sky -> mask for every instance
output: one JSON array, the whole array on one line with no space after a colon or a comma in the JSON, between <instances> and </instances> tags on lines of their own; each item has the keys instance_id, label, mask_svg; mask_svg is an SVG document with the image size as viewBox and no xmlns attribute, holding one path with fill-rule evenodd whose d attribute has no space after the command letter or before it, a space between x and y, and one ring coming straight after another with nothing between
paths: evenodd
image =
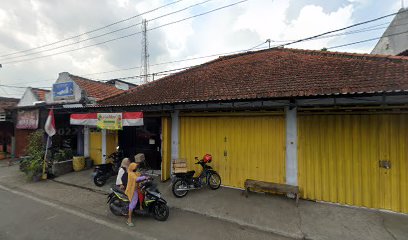
<instances>
[{"instance_id":1,"label":"sky","mask_svg":"<svg viewBox=\"0 0 408 240\"><path fill-rule=\"evenodd\" d=\"M401 8L401 0L250 0L214 11L213 10L236 3L242 0L62 0L55 1L42 0L2 0L0 6L0 82L0 97L21 97L26 87L50 88L57 78L60 71L97 80L123 78L127 81L138 84L142 83L141 75L142 44L141 23L142 19L148 20L147 33L150 73L157 73L155 80L163 76L160 72L196 65L233 52L268 48L267 38L271 40L271 46L311 36L396 12ZM381 36L392 19L392 17L343 31L338 35L291 45L292 48L317 49L327 48ZM370 53L377 41L368 42L330 50L334 51ZM88 32L119 21L121 22L93 32ZM200 58L195 60L181 61L192 58ZM356 33L349 33L356 30L363 30ZM204 59L200 57L215 55Z\"/></svg>"}]
</instances>

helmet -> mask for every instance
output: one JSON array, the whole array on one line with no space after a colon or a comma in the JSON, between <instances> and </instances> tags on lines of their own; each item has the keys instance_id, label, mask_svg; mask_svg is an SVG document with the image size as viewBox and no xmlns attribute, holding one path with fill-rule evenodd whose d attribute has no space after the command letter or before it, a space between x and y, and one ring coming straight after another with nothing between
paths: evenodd
<instances>
[{"instance_id":1,"label":"helmet","mask_svg":"<svg viewBox=\"0 0 408 240\"><path fill-rule=\"evenodd\" d=\"M206 163L210 163L212 160L212 155L210 154L205 154L203 158L203 161Z\"/></svg>"}]
</instances>

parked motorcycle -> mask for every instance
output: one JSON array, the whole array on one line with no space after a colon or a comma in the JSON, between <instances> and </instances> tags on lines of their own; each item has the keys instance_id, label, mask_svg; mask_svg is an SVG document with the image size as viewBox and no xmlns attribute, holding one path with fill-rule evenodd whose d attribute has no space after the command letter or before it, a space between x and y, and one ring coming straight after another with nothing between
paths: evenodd
<instances>
[{"instance_id":1,"label":"parked motorcycle","mask_svg":"<svg viewBox=\"0 0 408 240\"><path fill-rule=\"evenodd\" d=\"M99 187L102 187L110 177L117 175L118 172L120 167L122 156L123 155L121 150L117 146L117 151L111 154L106 158L111 159L112 162L111 162L104 164L97 165L94 170L94 184Z\"/></svg>"},{"instance_id":2,"label":"parked motorcycle","mask_svg":"<svg viewBox=\"0 0 408 240\"><path fill-rule=\"evenodd\" d=\"M172 191L175 197L181 198L187 195L188 191L196 189L200 189L207 185L213 190L215 190L219 188L221 184L221 178L218 173L210 166L206 165L212 161L212 157L210 154L206 154L200 161L196 156L195 159L197 162L194 164L199 164L203 169L198 177L193 177L196 171L189 171L186 173L174 173L175 177L173 179Z\"/></svg>"},{"instance_id":3,"label":"parked motorcycle","mask_svg":"<svg viewBox=\"0 0 408 240\"><path fill-rule=\"evenodd\" d=\"M144 200L142 203L138 202L134 210L134 214L144 215L148 215L153 216L156 220L161 221L166 221L169 215L169 209L165 200L161 196L156 184L155 185L150 177L149 179L140 183L141 190L144 194ZM116 186L112 188L112 193L108 197L108 202L110 210L115 216L127 216L130 202L127 196L124 191ZM143 204L143 210L139 210L141 204Z\"/></svg>"}]
</instances>

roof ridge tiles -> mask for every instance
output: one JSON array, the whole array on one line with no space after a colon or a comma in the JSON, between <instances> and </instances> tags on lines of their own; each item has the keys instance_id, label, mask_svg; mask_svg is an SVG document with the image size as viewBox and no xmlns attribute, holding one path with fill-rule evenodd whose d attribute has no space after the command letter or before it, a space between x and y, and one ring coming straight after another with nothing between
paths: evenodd
<instances>
[{"instance_id":1,"label":"roof ridge tiles","mask_svg":"<svg viewBox=\"0 0 408 240\"><path fill-rule=\"evenodd\" d=\"M329 95L339 93L364 93L384 91L396 91L408 88L408 57L401 57L353 53L333 52L284 48L274 48L223 56L202 64L197 65L151 82L143 84L121 94L105 98L101 104L110 105L124 104L129 105L141 105L198 101L211 101L215 99L223 100L230 99L252 99L303 96Z\"/></svg>"}]
</instances>

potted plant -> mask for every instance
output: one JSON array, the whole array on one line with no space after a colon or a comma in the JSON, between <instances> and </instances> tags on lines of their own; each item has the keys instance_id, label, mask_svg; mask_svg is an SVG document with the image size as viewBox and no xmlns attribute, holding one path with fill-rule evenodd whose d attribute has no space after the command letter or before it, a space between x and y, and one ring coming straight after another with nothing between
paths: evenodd
<instances>
[{"instance_id":1,"label":"potted plant","mask_svg":"<svg viewBox=\"0 0 408 240\"><path fill-rule=\"evenodd\" d=\"M72 150L67 148L58 148L57 150L56 148L52 155L52 163L51 174L55 176L60 176L62 175L73 171L72 161L73 155Z\"/></svg>"}]
</instances>

